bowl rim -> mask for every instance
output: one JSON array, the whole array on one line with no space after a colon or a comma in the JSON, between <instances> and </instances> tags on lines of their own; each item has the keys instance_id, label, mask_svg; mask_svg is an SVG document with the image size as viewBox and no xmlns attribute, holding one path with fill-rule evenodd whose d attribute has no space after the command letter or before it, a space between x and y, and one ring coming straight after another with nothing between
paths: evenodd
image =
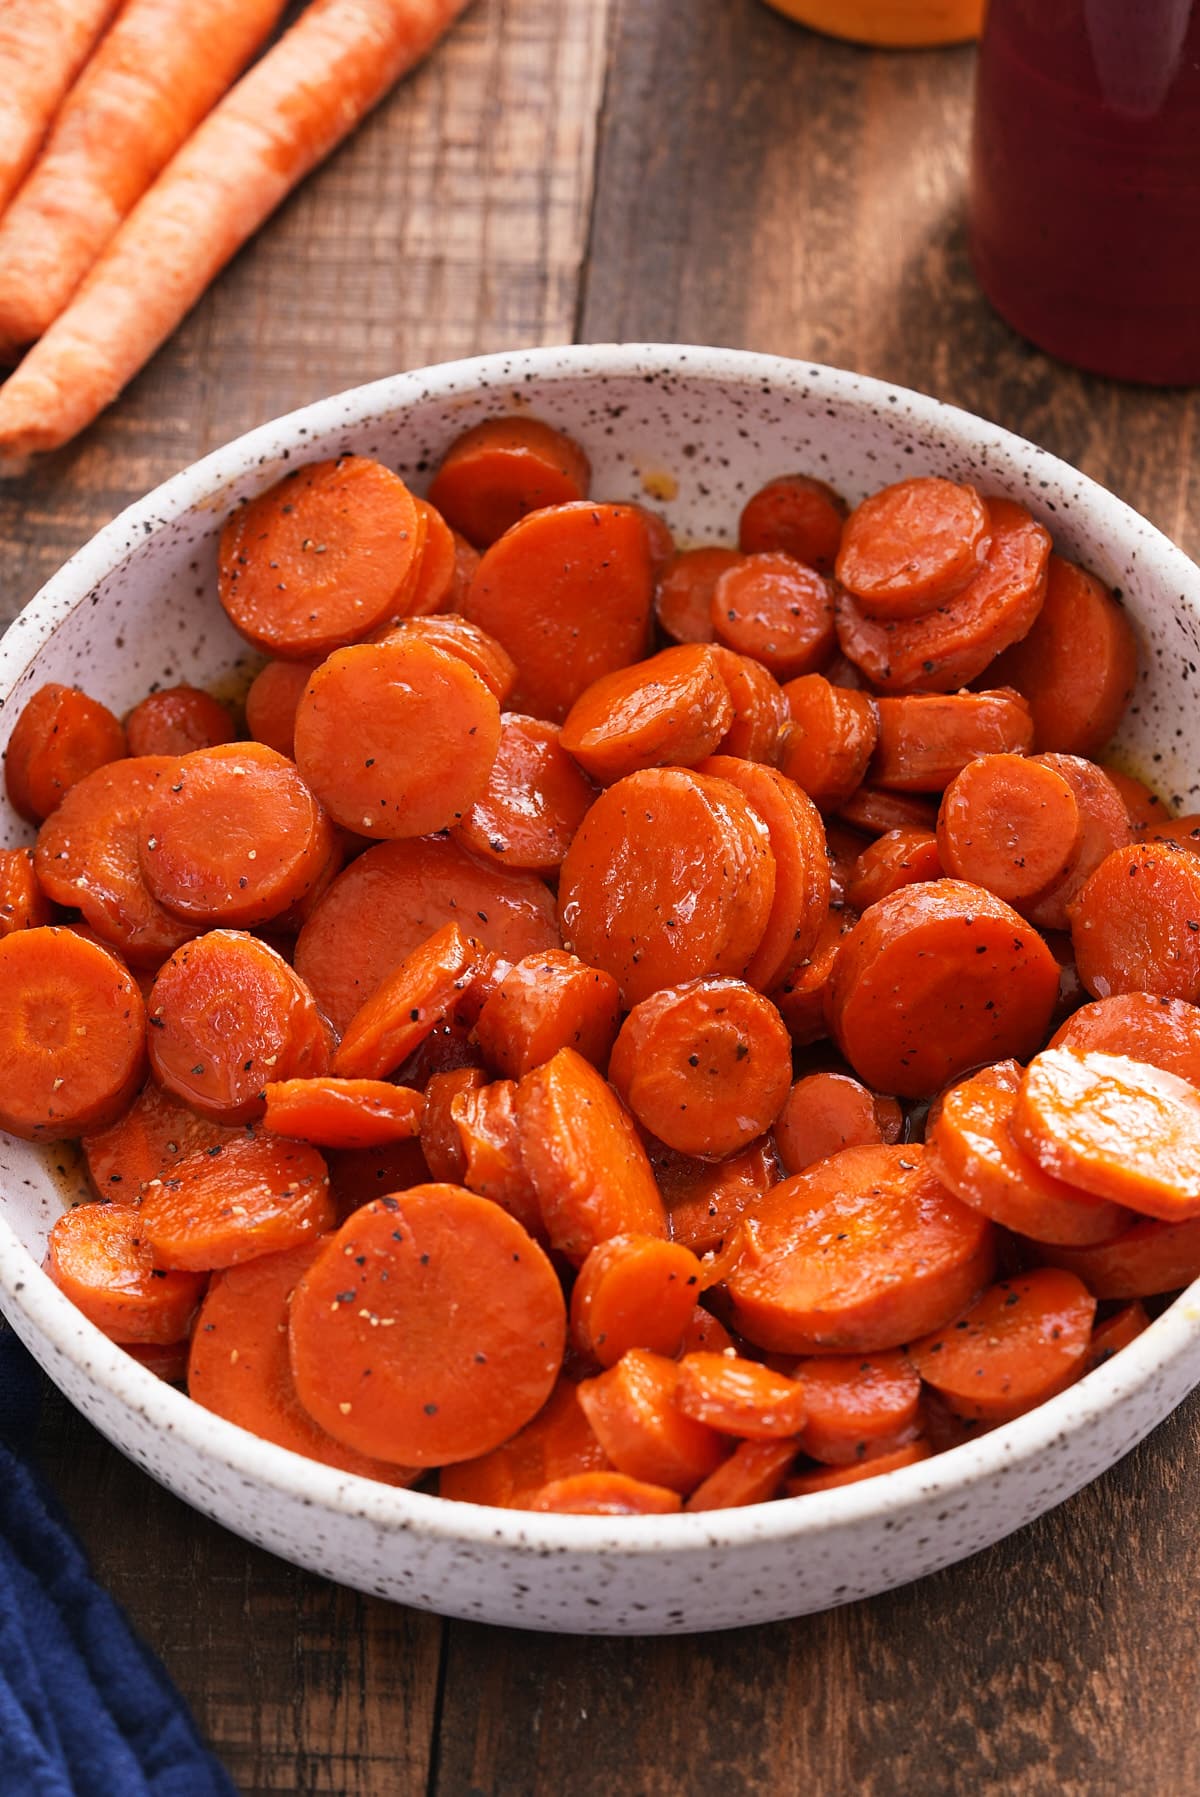
<instances>
[{"instance_id":1,"label":"bowl rim","mask_svg":"<svg viewBox=\"0 0 1200 1797\"><path fill-rule=\"evenodd\" d=\"M202 1407L143 1367L95 1328L53 1284L0 1212L0 1309L22 1316L81 1375L203 1458L216 1458L240 1476L349 1519L364 1519L383 1532L473 1546L588 1556L682 1554L786 1541L803 1542L956 1496L1030 1465L1063 1440L1080 1434L1157 1380L1166 1367L1200 1342L1200 1279L1185 1291L1126 1348L1058 1396L980 1438L882 1475L824 1492L731 1510L620 1518L534 1513L464 1503L347 1474L264 1440ZM255 428L189 465L120 513L78 550L38 592L0 639L0 696L8 693L64 618L154 535L194 509L210 509L222 491L262 467L265 480L277 478L276 463L312 439L364 425L425 401L505 391L528 379L547 385L611 376L692 377L725 385L765 386L878 417L903 407L907 426L951 434L963 446L983 452L1000 480L1019 467L1053 493L1069 483L1074 497L1118 541L1134 526L1144 546L1156 549L1200 612L1200 569L1140 514L1070 464L975 414L910 388L818 363L749 351L678 344L608 343L543 347L456 360L389 376L310 403Z\"/></svg>"}]
</instances>

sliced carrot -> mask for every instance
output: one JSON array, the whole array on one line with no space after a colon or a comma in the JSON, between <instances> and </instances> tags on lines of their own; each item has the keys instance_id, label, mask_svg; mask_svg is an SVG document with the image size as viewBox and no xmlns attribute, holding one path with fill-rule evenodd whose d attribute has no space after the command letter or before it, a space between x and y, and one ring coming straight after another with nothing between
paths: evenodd
<instances>
[{"instance_id":1,"label":"sliced carrot","mask_svg":"<svg viewBox=\"0 0 1200 1797\"><path fill-rule=\"evenodd\" d=\"M1122 1056L1160 1068L1200 1087L1200 1008L1185 1001L1136 990L1080 1006L1061 1026L1048 1044L1053 1048L1065 1047Z\"/></svg>"},{"instance_id":2,"label":"sliced carrot","mask_svg":"<svg viewBox=\"0 0 1200 1797\"><path fill-rule=\"evenodd\" d=\"M236 734L232 717L227 707L201 689L182 685L153 692L132 709L124 722L129 755L180 755L230 742Z\"/></svg>"},{"instance_id":3,"label":"sliced carrot","mask_svg":"<svg viewBox=\"0 0 1200 1797\"><path fill-rule=\"evenodd\" d=\"M691 1493L684 1507L690 1512L735 1508L771 1500L780 1494L785 1476L797 1456L798 1445L795 1440L746 1439L738 1442L732 1454Z\"/></svg>"},{"instance_id":4,"label":"sliced carrot","mask_svg":"<svg viewBox=\"0 0 1200 1797\"><path fill-rule=\"evenodd\" d=\"M151 1067L157 1080L173 1094L206 1115L226 1123L246 1122L263 1114L265 1087L269 1081L320 1076L328 1071L332 1047L329 1030L304 983L275 951L248 933L216 929L184 946L163 966L154 982L147 1007Z\"/></svg>"},{"instance_id":5,"label":"sliced carrot","mask_svg":"<svg viewBox=\"0 0 1200 1797\"><path fill-rule=\"evenodd\" d=\"M461 614L470 585L479 566L480 554L461 532L452 531L455 554L455 566L450 601L446 609L456 614Z\"/></svg>"},{"instance_id":6,"label":"sliced carrot","mask_svg":"<svg viewBox=\"0 0 1200 1797\"><path fill-rule=\"evenodd\" d=\"M302 775L337 822L375 839L421 836L459 822L484 791L500 740L499 707L493 695L463 659L428 643L396 636L381 644L346 647L329 656L311 677L297 711L295 729L296 760Z\"/></svg>"},{"instance_id":7,"label":"sliced carrot","mask_svg":"<svg viewBox=\"0 0 1200 1797\"><path fill-rule=\"evenodd\" d=\"M565 945L588 963L611 973L620 983L624 1003L633 1004L664 986L711 974L741 974L763 938L774 895L775 865L766 828L739 792L726 782L679 768L633 773L603 792L583 820L564 859L558 891ZM690 869L704 869L703 881L692 879Z\"/></svg>"},{"instance_id":8,"label":"sliced carrot","mask_svg":"<svg viewBox=\"0 0 1200 1797\"><path fill-rule=\"evenodd\" d=\"M743 1215L754 1210L761 1199L780 1178L779 1162L769 1136L763 1136L736 1154L717 1162L699 1160L653 1144L649 1150L651 1165L668 1211L671 1236L700 1256L721 1248Z\"/></svg>"},{"instance_id":9,"label":"sliced carrot","mask_svg":"<svg viewBox=\"0 0 1200 1797\"><path fill-rule=\"evenodd\" d=\"M803 1386L757 1362L721 1352L690 1352L679 1360L675 1402L683 1413L726 1434L749 1439L793 1438L804 1427L807 1411Z\"/></svg>"},{"instance_id":10,"label":"sliced carrot","mask_svg":"<svg viewBox=\"0 0 1200 1797\"><path fill-rule=\"evenodd\" d=\"M251 737L293 760L296 712L312 673L319 664L314 658L299 661L270 660L257 674L248 691L245 702L246 722Z\"/></svg>"},{"instance_id":11,"label":"sliced carrot","mask_svg":"<svg viewBox=\"0 0 1200 1797\"><path fill-rule=\"evenodd\" d=\"M636 512L646 531L653 573L656 582L660 580L674 560L676 553L675 539L670 527L661 513L639 502L625 501Z\"/></svg>"},{"instance_id":12,"label":"sliced carrot","mask_svg":"<svg viewBox=\"0 0 1200 1797\"><path fill-rule=\"evenodd\" d=\"M1109 1241L1083 1248L1039 1247L1037 1259L1075 1273L1098 1300L1126 1300L1179 1291L1200 1277L1200 1218L1176 1223L1140 1219Z\"/></svg>"},{"instance_id":13,"label":"sliced carrot","mask_svg":"<svg viewBox=\"0 0 1200 1797\"><path fill-rule=\"evenodd\" d=\"M45 1272L86 1317L113 1340L123 1343L171 1344L186 1338L205 1290L204 1274L157 1269L144 1234L140 1210L121 1203L84 1203L64 1212L56 1221L48 1238Z\"/></svg>"},{"instance_id":14,"label":"sliced carrot","mask_svg":"<svg viewBox=\"0 0 1200 1797\"><path fill-rule=\"evenodd\" d=\"M353 1079L324 1076L268 1082L265 1091L265 1110L261 1125L268 1133L305 1141L324 1148L363 1149L413 1137L419 1129L424 1106L424 1094L374 1078Z\"/></svg>"},{"instance_id":15,"label":"sliced carrot","mask_svg":"<svg viewBox=\"0 0 1200 1797\"><path fill-rule=\"evenodd\" d=\"M748 985L735 979L710 978L660 990L632 1007L615 1041L608 1071L612 1083L638 1121L668 1146L686 1154L718 1159L737 1152L771 1127L787 1096L791 1077L791 1041L774 1005Z\"/></svg>"},{"instance_id":16,"label":"sliced carrot","mask_svg":"<svg viewBox=\"0 0 1200 1797\"><path fill-rule=\"evenodd\" d=\"M456 438L445 454L431 484L428 498L452 528L460 532L476 547L483 550L530 512L583 499L590 485L590 467L584 451L569 437L536 419L515 415L487 419Z\"/></svg>"},{"instance_id":17,"label":"sliced carrot","mask_svg":"<svg viewBox=\"0 0 1200 1797\"><path fill-rule=\"evenodd\" d=\"M545 1243L545 1232L536 1193L524 1164L516 1105L516 1084L512 1081L496 1081L486 1085L467 1087L450 1098L451 1120L460 1138L464 1167L462 1182L468 1189L499 1204L523 1226L535 1240Z\"/></svg>"},{"instance_id":18,"label":"sliced carrot","mask_svg":"<svg viewBox=\"0 0 1200 1797\"><path fill-rule=\"evenodd\" d=\"M968 764L947 786L938 816L937 841L943 865L950 876L980 885L1010 903L1020 904L1033 898L1062 877L1075 864L1082 842L1084 821L1073 785L1050 765L1018 754L988 754Z\"/></svg>"},{"instance_id":19,"label":"sliced carrot","mask_svg":"<svg viewBox=\"0 0 1200 1797\"><path fill-rule=\"evenodd\" d=\"M76 688L50 683L38 689L20 711L5 752L5 776L7 795L18 815L37 824L54 812L67 792L84 777L128 754L125 733L116 717L104 706Z\"/></svg>"},{"instance_id":20,"label":"sliced carrot","mask_svg":"<svg viewBox=\"0 0 1200 1797\"><path fill-rule=\"evenodd\" d=\"M129 1356L145 1369L167 1383L183 1386L186 1382L187 1361L190 1342L186 1339L175 1343L165 1344L133 1344L125 1343L119 1344Z\"/></svg>"},{"instance_id":21,"label":"sliced carrot","mask_svg":"<svg viewBox=\"0 0 1200 1797\"><path fill-rule=\"evenodd\" d=\"M610 1471L610 1463L578 1401L576 1384L562 1376L539 1413L511 1438L483 1456L444 1467L439 1477L439 1495L455 1501L509 1508L528 1508L533 1495L549 1483L581 1474Z\"/></svg>"},{"instance_id":22,"label":"sliced carrot","mask_svg":"<svg viewBox=\"0 0 1200 1797\"><path fill-rule=\"evenodd\" d=\"M583 1261L570 1298L571 1337L580 1354L606 1368L614 1365L632 1347L670 1356L677 1352L695 1308L701 1269L695 1254L681 1244L653 1236L622 1234L597 1244Z\"/></svg>"},{"instance_id":23,"label":"sliced carrot","mask_svg":"<svg viewBox=\"0 0 1200 1797\"><path fill-rule=\"evenodd\" d=\"M1033 749L1033 724L1027 701L1011 688L985 691L881 697L877 702L879 734L871 769L872 780L888 790L941 793L960 772L981 755L1024 755Z\"/></svg>"},{"instance_id":24,"label":"sliced carrot","mask_svg":"<svg viewBox=\"0 0 1200 1797\"><path fill-rule=\"evenodd\" d=\"M472 976L475 947L455 922L444 925L387 975L347 1025L333 1062L333 1071L343 1078L381 1080L396 1070L439 1020L450 1011Z\"/></svg>"},{"instance_id":25,"label":"sliced carrot","mask_svg":"<svg viewBox=\"0 0 1200 1797\"><path fill-rule=\"evenodd\" d=\"M1078 805L1082 829L1079 844L1063 875L1022 907L1031 920L1042 930L1067 930L1070 926L1071 907L1088 879L1108 854L1130 842L1131 832L1124 802L1105 772L1085 759L1053 752L1037 756L1038 763L1052 769L1071 786Z\"/></svg>"},{"instance_id":26,"label":"sliced carrot","mask_svg":"<svg viewBox=\"0 0 1200 1797\"><path fill-rule=\"evenodd\" d=\"M1113 850L1096 868L1071 905L1070 926L1080 978L1095 998L1138 991L1194 1003L1200 996L1200 926L1200 897L1200 862L1193 855L1165 843L1144 842Z\"/></svg>"},{"instance_id":27,"label":"sliced carrot","mask_svg":"<svg viewBox=\"0 0 1200 1797\"><path fill-rule=\"evenodd\" d=\"M726 685L733 708L733 722L717 746L717 753L743 760L773 764L778 760L787 723L787 706L782 687L772 674L758 662L717 643L712 643L710 652Z\"/></svg>"},{"instance_id":28,"label":"sliced carrot","mask_svg":"<svg viewBox=\"0 0 1200 1797\"><path fill-rule=\"evenodd\" d=\"M675 1362L646 1350L632 1349L615 1365L593 1379L583 1381L578 1388L579 1401L614 1466L631 1477L687 1494L711 1474L726 1454L720 1433L683 1413L673 1402L679 1370Z\"/></svg>"},{"instance_id":29,"label":"sliced carrot","mask_svg":"<svg viewBox=\"0 0 1200 1797\"><path fill-rule=\"evenodd\" d=\"M994 1252L992 1225L951 1195L930 1170L923 1148L913 1146L847 1148L784 1182L765 1198L752 1221L742 1225L742 1252L726 1282L736 1328L760 1347L791 1353L869 1353L898 1346L947 1321L972 1300L991 1274Z\"/></svg>"},{"instance_id":30,"label":"sliced carrot","mask_svg":"<svg viewBox=\"0 0 1200 1797\"><path fill-rule=\"evenodd\" d=\"M568 1047L519 1082L517 1097L521 1155L541 1207L543 1220L553 1247L578 1266L596 1245L618 1234L667 1236L665 1214L647 1157L627 1112L611 1088L583 1058Z\"/></svg>"},{"instance_id":31,"label":"sliced carrot","mask_svg":"<svg viewBox=\"0 0 1200 1797\"><path fill-rule=\"evenodd\" d=\"M377 1198L431 1182L432 1175L418 1139L397 1140L373 1149L326 1150L331 1192L336 1206L336 1222L340 1224L357 1209Z\"/></svg>"},{"instance_id":32,"label":"sliced carrot","mask_svg":"<svg viewBox=\"0 0 1200 1797\"><path fill-rule=\"evenodd\" d=\"M862 501L846 520L836 561L837 580L857 599L868 616L885 620L919 619L954 599L981 573L991 541L990 509L973 487L937 477L917 477L886 486Z\"/></svg>"},{"instance_id":33,"label":"sliced carrot","mask_svg":"<svg viewBox=\"0 0 1200 1797\"><path fill-rule=\"evenodd\" d=\"M611 976L562 951L550 950L546 954L524 957L506 971L480 1012L475 1028L478 1043L491 1064L502 1074L516 1080L552 1058L561 1048L570 1047L602 1070L606 1068L620 1020L617 983Z\"/></svg>"},{"instance_id":34,"label":"sliced carrot","mask_svg":"<svg viewBox=\"0 0 1200 1797\"><path fill-rule=\"evenodd\" d=\"M559 741L592 779L605 786L641 768L694 765L712 753L733 723L733 706L718 664L707 644L680 644L634 665L601 676L577 698L564 720Z\"/></svg>"},{"instance_id":35,"label":"sliced carrot","mask_svg":"<svg viewBox=\"0 0 1200 1797\"><path fill-rule=\"evenodd\" d=\"M713 641L712 599L717 580L730 569L739 566L743 558L737 550L713 545L680 551L658 579L655 600L655 613L659 626L667 636L680 643L706 643Z\"/></svg>"},{"instance_id":36,"label":"sliced carrot","mask_svg":"<svg viewBox=\"0 0 1200 1797\"><path fill-rule=\"evenodd\" d=\"M290 1315L291 1364L301 1402L318 1424L346 1444L381 1458L417 1466L438 1466L475 1458L500 1445L537 1415L553 1388L561 1366L566 1330L565 1306L557 1278L546 1255L501 1207L454 1186L433 1184L377 1200L349 1218L325 1246L295 1292Z\"/></svg>"},{"instance_id":37,"label":"sliced carrot","mask_svg":"<svg viewBox=\"0 0 1200 1797\"><path fill-rule=\"evenodd\" d=\"M807 1416L798 1445L812 1458L830 1465L855 1465L895 1452L918 1433L922 1383L906 1354L897 1350L863 1358L856 1356L820 1356L801 1360L794 1372L804 1394Z\"/></svg>"},{"instance_id":38,"label":"sliced carrot","mask_svg":"<svg viewBox=\"0 0 1200 1797\"><path fill-rule=\"evenodd\" d=\"M825 822L827 857L830 865L831 903L835 908L847 908L846 889L853 875L854 869L865 849L870 846L872 838L860 831L850 828L838 820L826 818ZM907 834L922 835L921 831L912 831Z\"/></svg>"},{"instance_id":39,"label":"sliced carrot","mask_svg":"<svg viewBox=\"0 0 1200 1797\"><path fill-rule=\"evenodd\" d=\"M558 726L510 712L501 715L500 743L485 788L454 832L467 849L498 865L549 874L559 866L579 825L595 797L595 787L561 744Z\"/></svg>"},{"instance_id":40,"label":"sliced carrot","mask_svg":"<svg viewBox=\"0 0 1200 1797\"><path fill-rule=\"evenodd\" d=\"M817 670L829 659L835 649L833 587L823 575L781 552L765 552L742 557L737 565L718 576L710 605L715 634L728 648L761 662L782 682Z\"/></svg>"},{"instance_id":41,"label":"sliced carrot","mask_svg":"<svg viewBox=\"0 0 1200 1797\"><path fill-rule=\"evenodd\" d=\"M799 474L776 477L753 494L742 510L739 521L739 548L747 554L780 551L824 574L832 574L848 512L847 504L833 488L814 478Z\"/></svg>"},{"instance_id":42,"label":"sliced carrot","mask_svg":"<svg viewBox=\"0 0 1200 1797\"><path fill-rule=\"evenodd\" d=\"M545 884L531 873L483 865L450 840L411 840L377 845L353 861L333 883L296 939L294 963L336 1029L343 1031L362 1004L396 966L447 922L458 921L465 932L509 962L561 945L555 920L554 899Z\"/></svg>"},{"instance_id":43,"label":"sliced carrot","mask_svg":"<svg viewBox=\"0 0 1200 1797\"><path fill-rule=\"evenodd\" d=\"M921 1377L934 1388L957 1414L995 1424L1017 1417L1065 1389L1084 1372L1096 1302L1075 1275L1047 1267L993 1286L953 1324L913 1344L908 1352Z\"/></svg>"},{"instance_id":44,"label":"sliced carrot","mask_svg":"<svg viewBox=\"0 0 1200 1797\"><path fill-rule=\"evenodd\" d=\"M27 848L0 849L0 938L16 931L50 924L53 915L51 905L38 880L35 867L34 850Z\"/></svg>"},{"instance_id":45,"label":"sliced carrot","mask_svg":"<svg viewBox=\"0 0 1200 1797\"><path fill-rule=\"evenodd\" d=\"M1129 1212L1045 1171L1016 1141L1012 1127L1023 1072L1015 1061L999 1061L945 1092L926 1124L927 1158L939 1178L958 1198L997 1223L1033 1240L1079 1245L1106 1241L1130 1222Z\"/></svg>"},{"instance_id":46,"label":"sliced carrot","mask_svg":"<svg viewBox=\"0 0 1200 1797\"><path fill-rule=\"evenodd\" d=\"M1200 852L1200 814L1186 814L1176 818L1155 820L1139 833L1143 840L1165 842L1194 853Z\"/></svg>"},{"instance_id":47,"label":"sliced carrot","mask_svg":"<svg viewBox=\"0 0 1200 1797\"><path fill-rule=\"evenodd\" d=\"M242 1133L200 1116L150 1079L119 1118L103 1130L88 1132L80 1142L92 1183L99 1196L135 1206L150 1181L166 1179L177 1161L195 1152L235 1140Z\"/></svg>"},{"instance_id":48,"label":"sliced carrot","mask_svg":"<svg viewBox=\"0 0 1200 1797\"><path fill-rule=\"evenodd\" d=\"M481 1088L487 1083L487 1075L480 1068L465 1066L456 1069L434 1073L426 1084L420 1131L422 1149L435 1183L463 1184L466 1171L466 1158L461 1134L453 1112L453 1101L461 1094Z\"/></svg>"},{"instance_id":49,"label":"sliced carrot","mask_svg":"<svg viewBox=\"0 0 1200 1797\"><path fill-rule=\"evenodd\" d=\"M926 834L933 833L936 827L937 810L930 801L918 796L889 792L864 782L851 797L837 808L837 816L843 824L872 836L878 836L896 829L906 829Z\"/></svg>"},{"instance_id":50,"label":"sliced carrot","mask_svg":"<svg viewBox=\"0 0 1200 1797\"><path fill-rule=\"evenodd\" d=\"M1178 1222L1200 1214L1200 1091L1175 1075L1127 1057L1069 1048L1047 1049L1029 1064L1016 1101L1011 1127L1018 1144L1047 1171L1100 1197L1163 1221Z\"/></svg>"},{"instance_id":51,"label":"sliced carrot","mask_svg":"<svg viewBox=\"0 0 1200 1797\"><path fill-rule=\"evenodd\" d=\"M902 887L939 879L943 872L938 842L935 836L916 831L895 830L886 832L864 848L853 865L844 889L847 904L860 913Z\"/></svg>"},{"instance_id":52,"label":"sliced carrot","mask_svg":"<svg viewBox=\"0 0 1200 1797\"><path fill-rule=\"evenodd\" d=\"M1139 831L1150 825L1169 822L1172 815L1165 801L1145 783L1110 763L1104 763L1103 770L1125 803L1132 828Z\"/></svg>"},{"instance_id":53,"label":"sliced carrot","mask_svg":"<svg viewBox=\"0 0 1200 1797\"><path fill-rule=\"evenodd\" d=\"M6 96L0 143L0 211L6 206L32 163L62 101L116 9L119 0L64 0L63 4L48 6L44 0L11 0L0 17L0 83Z\"/></svg>"},{"instance_id":54,"label":"sliced carrot","mask_svg":"<svg viewBox=\"0 0 1200 1797\"><path fill-rule=\"evenodd\" d=\"M139 989L127 971L107 951L68 930L47 926L22 930L0 938L0 990L5 995L0 1017L0 1127L25 1140L57 1141L107 1126L124 1110L141 1083L145 1062L146 1011Z\"/></svg>"},{"instance_id":55,"label":"sliced carrot","mask_svg":"<svg viewBox=\"0 0 1200 1797\"><path fill-rule=\"evenodd\" d=\"M773 1127L774 1140L785 1171L792 1175L844 1148L897 1142L902 1124L899 1108L892 1099L878 1098L857 1080L847 1074L825 1071L808 1075L795 1082Z\"/></svg>"},{"instance_id":56,"label":"sliced carrot","mask_svg":"<svg viewBox=\"0 0 1200 1797\"><path fill-rule=\"evenodd\" d=\"M737 1351L734 1338L717 1317L698 1303L685 1330L680 1351L683 1353L697 1351L721 1352L727 1350Z\"/></svg>"},{"instance_id":57,"label":"sliced carrot","mask_svg":"<svg viewBox=\"0 0 1200 1797\"><path fill-rule=\"evenodd\" d=\"M545 1513L601 1515L652 1515L676 1512L682 1507L679 1493L616 1471L594 1471L572 1475L548 1483L530 1497L528 1509Z\"/></svg>"},{"instance_id":58,"label":"sliced carrot","mask_svg":"<svg viewBox=\"0 0 1200 1797\"><path fill-rule=\"evenodd\" d=\"M1087 1357L1086 1370L1091 1371L1106 1362L1140 1335L1149 1325L1150 1319L1142 1303L1134 1299L1094 1325Z\"/></svg>"},{"instance_id":59,"label":"sliced carrot","mask_svg":"<svg viewBox=\"0 0 1200 1797\"><path fill-rule=\"evenodd\" d=\"M405 596L408 617L416 618L453 611L457 594L459 566L455 535L438 510L424 499L416 498L416 506L425 523L422 551Z\"/></svg>"},{"instance_id":60,"label":"sliced carrot","mask_svg":"<svg viewBox=\"0 0 1200 1797\"><path fill-rule=\"evenodd\" d=\"M630 664L644 652L648 635L653 585L648 540L642 520L629 507L581 503L552 506L522 519L484 554L466 600L465 615L500 640L518 666L518 684L512 696L512 707L560 723L578 696L599 676Z\"/></svg>"},{"instance_id":61,"label":"sliced carrot","mask_svg":"<svg viewBox=\"0 0 1200 1797\"><path fill-rule=\"evenodd\" d=\"M159 1267L197 1271L230 1266L297 1246L330 1229L335 1218L325 1162L317 1151L308 1145L248 1134L239 1140L196 1152L177 1161L169 1176L146 1187L138 1214L142 1231Z\"/></svg>"},{"instance_id":62,"label":"sliced carrot","mask_svg":"<svg viewBox=\"0 0 1200 1797\"><path fill-rule=\"evenodd\" d=\"M781 749L780 764L783 773L796 782L822 811L835 810L850 799L864 779L878 736L878 715L875 701L864 693L833 685L821 674L809 674L788 682L783 689L791 722Z\"/></svg>"},{"instance_id":63,"label":"sliced carrot","mask_svg":"<svg viewBox=\"0 0 1200 1797\"><path fill-rule=\"evenodd\" d=\"M923 1440L915 1440L887 1454L882 1454L859 1464L817 1468L793 1477L786 1482L785 1490L787 1497L800 1497L835 1489L912 1465L930 1457L930 1446Z\"/></svg>"},{"instance_id":64,"label":"sliced carrot","mask_svg":"<svg viewBox=\"0 0 1200 1797\"><path fill-rule=\"evenodd\" d=\"M506 701L516 681L517 671L511 657L495 638L462 615L446 613L438 616L404 618L375 633L372 642L400 641L424 643L455 656L476 674L501 705Z\"/></svg>"}]
</instances>

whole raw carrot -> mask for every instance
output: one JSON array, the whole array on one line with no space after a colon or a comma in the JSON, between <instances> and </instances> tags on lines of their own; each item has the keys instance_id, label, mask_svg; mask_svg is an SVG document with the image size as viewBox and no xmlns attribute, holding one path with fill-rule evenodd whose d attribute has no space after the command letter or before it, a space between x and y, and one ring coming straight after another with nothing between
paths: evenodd
<instances>
[{"instance_id":1,"label":"whole raw carrot","mask_svg":"<svg viewBox=\"0 0 1200 1797\"><path fill-rule=\"evenodd\" d=\"M41 335L60 312L128 211L258 50L282 13L285 0L129 0L67 97L38 158L0 225L0 358L14 355Z\"/></svg>"},{"instance_id":2,"label":"whole raw carrot","mask_svg":"<svg viewBox=\"0 0 1200 1797\"><path fill-rule=\"evenodd\" d=\"M296 24L217 105L135 206L71 302L0 392L0 472L16 473L31 454L61 446L92 422L139 370L197 301L213 278L289 193L361 120L404 72L418 62L462 9L467 0L315 0Z\"/></svg>"},{"instance_id":3,"label":"whole raw carrot","mask_svg":"<svg viewBox=\"0 0 1200 1797\"><path fill-rule=\"evenodd\" d=\"M5 97L0 112L0 210L4 207L29 168L58 106L117 7L117 0L9 0L0 10L0 92Z\"/></svg>"}]
</instances>

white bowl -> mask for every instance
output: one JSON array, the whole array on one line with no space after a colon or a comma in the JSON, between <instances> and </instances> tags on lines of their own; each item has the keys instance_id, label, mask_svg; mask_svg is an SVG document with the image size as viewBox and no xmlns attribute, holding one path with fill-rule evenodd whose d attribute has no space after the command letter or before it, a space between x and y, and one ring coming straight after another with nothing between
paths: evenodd
<instances>
[{"instance_id":1,"label":"white bowl","mask_svg":"<svg viewBox=\"0 0 1200 1797\"><path fill-rule=\"evenodd\" d=\"M0 643L0 740L31 689L49 679L78 683L120 711L157 682L213 682L242 652L215 600L216 534L233 502L272 483L290 462L350 449L382 458L419 488L452 437L483 416L525 408L576 435L592 458L598 497L654 496L682 538L729 534L744 498L771 475L798 469L824 476L852 500L894 478L929 471L963 478L1022 500L1053 529L1057 545L1121 590L1143 640L1142 684L1122 735L1129 761L1190 809L1198 809L1194 771L1200 767L1200 721L1189 699L1200 654L1200 571L1141 517L1069 466L987 422L913 392L827 368L720 349L603 345L491 356L394 377L326 400L258 429L189 468L120 516L52 578ZM462 1505L341 1474L254 1438L158 1381L95 1330L39 1271L48 1229L64 1200L45 1155L0 1135L0 1308L51 1377L108 1438L173 1492L250 1540L338 1582L423 1608L523 1627L599 1633L693 1632L801 1615L889 1588L951 1563L1001 1538L1075 1492L1142 1439L1200 1380L1200 1281L1114 1359L1030 1415L929 1461L833 1492L727 1512L621 1520L539 1515ZM25 841L30 833L9 813L0 818L0 842Z\"/></svg>"}]
</instances>

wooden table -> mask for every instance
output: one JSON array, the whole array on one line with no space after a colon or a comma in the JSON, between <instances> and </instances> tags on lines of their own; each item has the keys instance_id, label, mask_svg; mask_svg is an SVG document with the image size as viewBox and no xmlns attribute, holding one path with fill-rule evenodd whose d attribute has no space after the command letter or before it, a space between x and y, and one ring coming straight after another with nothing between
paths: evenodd
<instances>
[{"instance_id":1,"label":"wooden table","mask_svg":"<svg viewBox=\"0 0 1200 1797\"><path fill-rule=\"evenodd\" d=\"M510 345L625 338L750 346L868 371L950 398L1054 449L1127 498L1194 554L1200 549L1196 393L1139 391L1089 379L1036 355L997 320L975 289L965 252L962 211L972 52L873 55L820 40L748 0L481 0L450 42L280 214L97 429L25 483L0 492L6 616L117 508L243 429L322 394L405 367ZM242 1792L517 1794L876 1793L1185 1793L1200 1788L1196 1615L1200 1570L1200 1400L1192 1400L1138 1452L1060 1510L971 1562L897 1593L793 1624L688 1640L607 1641L518 1635L407 1612L298 1573L193 1514L125 1462L50 1393L41 1444L45 1462L108 1584L167 1663Z\"/></svg>"}]
</instances>

